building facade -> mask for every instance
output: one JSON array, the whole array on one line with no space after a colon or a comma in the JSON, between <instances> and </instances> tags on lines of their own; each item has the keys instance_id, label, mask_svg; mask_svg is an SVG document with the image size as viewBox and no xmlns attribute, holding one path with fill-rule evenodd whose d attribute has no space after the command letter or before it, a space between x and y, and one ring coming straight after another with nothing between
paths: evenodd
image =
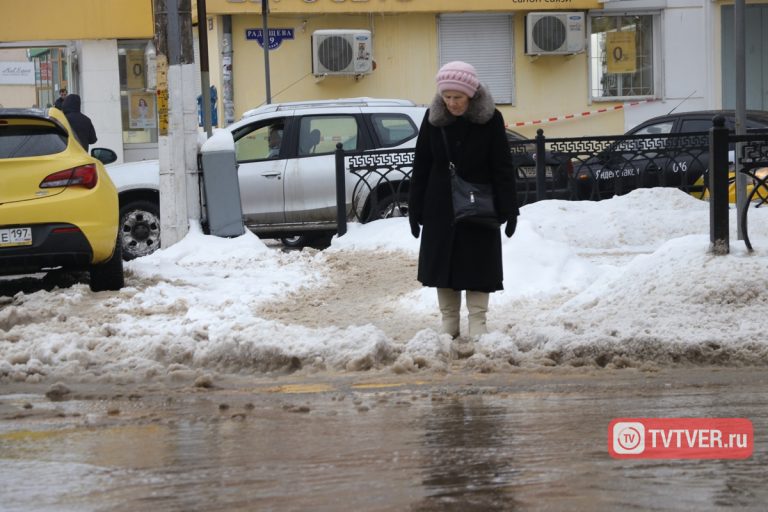
<instances>
[{"instance_id":1,"label":"building facade","mask_svg":"<svg viewBox=\"0 0 768 512\"><path fill-rule=\"evenodd\" d=\"M268 94L272 102L371 96L404 98L428 105L434 94L434 76L440 65L453 59L471 62L491 91L509 126L531 137L541 127L549 137L620 133L652 116L673 110L733 108L735 104L733 3L719 0L414 0L269 0L267 21L268 63L263 49L264 25L261 2L253 0L206 0L207 15L196 31L205 30L209 47L210 83L215 89L216 125L225 126L248 110L266 102ZM153 0L70 0L65 7L53 0L38 0L33 7L25 0L3 0L3 15L0 22L0 104L6 106L44 106L54 101L61 86L83 96L83 111L93 119L101 145L115 150L123 162L157 157L157 132ZM768 0L747 0L747 108L768 109ZM351 53L337 48L323 54L325 41L347 40L354 46L359 31L369 35ZM350 60L350 66L337 73L340 58Z\"/></svg>"},{"instance_id":2,"label":"building facade","mask_svg":"<svg viewBox=\"0 0 768 512\"><path fill-rule=\"evenodd\" d=\"M82 96L82 111L92 119L97 133L98 146L111 148L119 155L119 161L157 156L157 133L154 112L143 116L139 104L141 99L154 109L155 92L153 85L154 74L151 70L154 28L152 0L70 0L63 2L48 0L3 0L0 22L0 69L20 70L24 76L13 78L0 76L0 104L6 107L45 107L53 104L62 88Z\"/></svg>"},{"instance_id":3,"label":"building facade","mask_svg":"<svg viewBox=\"0 0 768 512\"><path fill-rule=\"evenodd\" d=\"M540 126L551 136L567 136L620 133L648 118L676 108L685 110L734 107L733 59L733 4L716 0L476 0L472 2L442 0L269 0L268 31L272 37L269 54L269 87L272 102L366 96L407 98L419 103L430 103L434 93L434 76L440 65L451 60L466 60L477 67L481 80L489 86L508 124L531 137ZM206 23L211 47L211 81L226 99L230 93L235 117L267 100L264 52L259 37L263 38L262 3L244 0L207 0L208 19ZM373 69L370 73L324 74L315 69L318 48L316 32L329 30L342 35L358 30L370 31ZM762 2L748 2L748 108L768 109L763 72L768 54L764 33L768 33L768 5ZM543 18L559 18L569 32L570 14L582 14L583 44L570 51L535 52L535 24ZM219 119L227 119L224 101L219 101ZM542 41L557 44L557 33Z\"/></svg>"}]
</instances>

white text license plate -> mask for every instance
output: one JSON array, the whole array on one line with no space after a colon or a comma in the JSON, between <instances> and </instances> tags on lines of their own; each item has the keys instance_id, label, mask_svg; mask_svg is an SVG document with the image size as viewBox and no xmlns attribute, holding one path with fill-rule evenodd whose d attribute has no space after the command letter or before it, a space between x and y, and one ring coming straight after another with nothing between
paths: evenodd
<instances>
[{"instance_id":1,"label":"white text license plate","mask_svg":"<svg viewBox=\"0 0 768 512\"><path fill-rule=\"evenodd\" d=\"M32 243L32 231L30 227L16 227L14 228L6 228L0 229L0 247L7 247L31 245Z\"/></svg>"}]
</instances>

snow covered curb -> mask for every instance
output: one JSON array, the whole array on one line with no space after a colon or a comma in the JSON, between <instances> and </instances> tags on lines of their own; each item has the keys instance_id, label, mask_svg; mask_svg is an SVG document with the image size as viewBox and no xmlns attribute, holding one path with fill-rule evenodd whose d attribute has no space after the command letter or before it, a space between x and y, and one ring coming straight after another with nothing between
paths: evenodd
<instances>
[{"instance_id":1,"label":"snow covered curb","mask_svg":"<svg viewBox=\"0 0 768 512\"><path fill-rule=\"evenodd\" d=\"M486 373L514 366L656 367L681 364L710 365L766 365L768 348L764 333L768 302L768 209L752 209L750 227L756 251L748 254L740 243L732 240L731 255L719 258L708 253L708 211L706 205L679 192L656 189L597 203L547 201L524 207L516 236L504 242L505 290L492 296L488 322L491 332L476 343L472 357L457 361L451 340L435 331L439 325L434 290L420 288L414 279L419 241L411 237L405 218L354 226L327 251L284 251L268 247L251 233L230 240L203 235L196 225L185 239L169 248L127 264L127 287L119 292L91 293L85 285L0 298L0 381L39 382L55 379L119 382L172 379L186 381L211 372L241 374L305 370L361 371L388 368L395 372L448 371L456 364Z\"/></svg>"}]
</instances>

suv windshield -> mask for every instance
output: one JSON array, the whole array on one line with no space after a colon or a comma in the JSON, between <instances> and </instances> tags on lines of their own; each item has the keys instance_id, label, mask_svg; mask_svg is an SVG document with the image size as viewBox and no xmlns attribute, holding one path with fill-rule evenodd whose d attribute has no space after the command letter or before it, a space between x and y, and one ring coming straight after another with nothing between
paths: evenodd
<instances>
[{"instance_id":1,"label":"suv windshield","mask_svg":"<svg viewBox=\"0 0 768 512\"><path fill-rule=\"evenodd\" d=\"M67 138L56 126L49 124L32 125L26 124L13 124L0 126L0 159L27 157L46 155L59 153L65 150L67 146Z\"/></svg>"}]
</instances>

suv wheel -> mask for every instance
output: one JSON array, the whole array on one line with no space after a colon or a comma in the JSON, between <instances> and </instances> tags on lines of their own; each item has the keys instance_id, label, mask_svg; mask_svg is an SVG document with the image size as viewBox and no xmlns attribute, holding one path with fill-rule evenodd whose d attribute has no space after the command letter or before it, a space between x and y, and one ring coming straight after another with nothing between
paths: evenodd
<instances>
[{"instance_id":1,"label":"suv wheel","mask_svg":"<svg viewBox=\"0 0 768 512\"><path fill-rule=\"evenodd\" d=\"M316 233L302 235L298 235L291 237L284 237L280 239L284 246L291 248L301 248L309 246L320 249L328 247L335 232L314 232Z\"/></svg>"},{"instance_id":2,"label":"suv wheel","mask_svg":"<svg viewBox=\"0 0 768 512\"><path fill-rule=\"evenodd\" d=\"M110 290L115 291L120 290L124 285L124 278L122 252L122 246L118 237L112 257L104 263L90 266L90 280L89 285L91 290L95 292Z\"/></svg>"},{"instance_id":3,"label":"suv wheel","mask_svg":"<svg viewBox=\"0 0 768 512\"><path fill-rule=\"evenodd\" d=\"M295 236L280 238L281 243L285 246L291 248L300 248L306 246L310 241L309 236L300 235Z\"/></svg>"},{"instance_id":4,"label":"suv wheel","mask_svg":"<svg viewBox=\"0 0 768 512\"><path fill-rule=\"evenodd\" d=\"M394 217L408 217L408 194L404 192L398 192L379 200L371 217L371 220L391 218Z\"/></svg>"},{"instance_id":5,"label":"suv wheel","mask_svg":"<svg viewBox=\"0 0 768 512\"><path fill-rule=\"evenodd\" d=\"M122 249L123 257L126 261L150 254L160 247L160 218L158 205L148 201L134 201L123 206L120 210L120 230L122 238Z\"/></svg>"}]
</instances>

